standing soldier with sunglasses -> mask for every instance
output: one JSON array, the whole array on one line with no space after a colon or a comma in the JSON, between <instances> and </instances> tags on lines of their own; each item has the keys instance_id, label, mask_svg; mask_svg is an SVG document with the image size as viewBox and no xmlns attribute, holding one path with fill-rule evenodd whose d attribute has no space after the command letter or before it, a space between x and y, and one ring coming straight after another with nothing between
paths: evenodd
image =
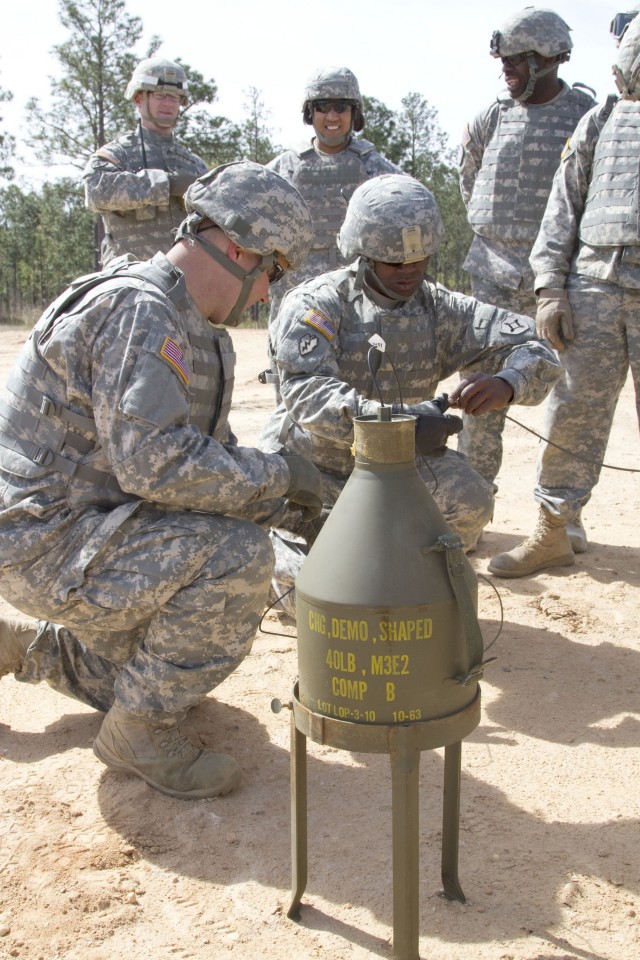
<instances>
[{"instance_id":1,"label":"standing soldier with sunglasses","mask_svg":"<svg viewBox=\"0 0 640 960\"><path fill-rule=\"evenodd\" d=\"M104 231L101 252L102 267L117 255L131 253L139 260L145 260L160 250L167 250L173 242L173 233L184 217L183 195L190 184L207 169L205 161L175 140L173 129L178 121L180 108L188 105L188 80L180 64L164 59L150 58L138 64L125 91L125 98L134 102L140 119L136 129L101 147L93 154L84 172L86 207L101 215Z\"/></svg>"},{"instance_id":2,"label":"standing soldier with sunglasses","mask_svg":"<svg viewBox=\"0 0 640 960\"><path fill-rule=\"evenodd\" d=\"M270 325L277 315L281 300L288 289L304 281L344 265L345 261L337 246L336 239L346 213L347 203L357 186L369 179L380 174L401 172L397 167L376 151L372 142L353 136L364 128L363 102L357 79L350 69L342 67L318 70L310 77L305 89L302 110L304 124L313 126L315 135L311 143L284 152L270 162L269 167L294 184L306 201L314 223L314 238L310 252L300 268L290 273L271 298Z\"/></svg>"},{"instance_id":3,"label":"standing soldier with sunglasses","mask_svg":"<svg viewBox=\"0 0 640 960\"><path fill-rule=\"evenodd\" d=\"M579 120L596 102L580 85L569 86L557 76L559 65L569 60L572 46L569 27L559 15L548 9L528 7L510 17L491 37L490 54L501 62L507 90L474 118L464 131L460 169L461 192L468 211L468 221L475 235L463 267L471 274L472 293L478 300L535 318L536 302L533 287L533 275L528 259L540 225L563 148ZM505 411L497 411L479 419L466 415L458 446L478 472L493 483L501 463ZM547 338L555 346L552 333Z\"/></svg>"}]
</instances>

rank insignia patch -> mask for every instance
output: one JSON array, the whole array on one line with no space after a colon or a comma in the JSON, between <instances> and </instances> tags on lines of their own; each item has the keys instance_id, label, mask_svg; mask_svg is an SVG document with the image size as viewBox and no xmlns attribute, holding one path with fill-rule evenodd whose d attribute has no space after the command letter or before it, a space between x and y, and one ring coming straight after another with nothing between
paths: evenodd
<instances>
[{"instance_id":1,"label":"rank insignia patch","mask_svg":"<svg viewBox=\"0 0 640 960\"><path fill-rule=\"evenodd\" d=\"M308 324L313 327L325 336L330 341L336 336L336 329L332 321L316 310L312 309L303 317L303 322Z\"/></svg>"},{"instance_id":2,"label":"rank insignia patch","mask_svg":"<svg viewBox=\"0 0 640 960\"><path fill-rule=\"evenodd\" d=\"M172 366L186 385L190 383L190 372L185 360L184 355L177 343L170 338L166 336L160 350L160 356Z\"/></svg>"}]
</instances>

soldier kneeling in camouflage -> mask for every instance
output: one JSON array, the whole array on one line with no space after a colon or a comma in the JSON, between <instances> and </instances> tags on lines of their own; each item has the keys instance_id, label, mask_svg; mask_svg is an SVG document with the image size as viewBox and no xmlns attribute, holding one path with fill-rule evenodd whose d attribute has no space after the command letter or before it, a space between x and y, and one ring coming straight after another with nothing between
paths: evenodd
<instances>
[{"instance_id":1,"label":"soldier kneeling in camouflage","mask_svg":"<svg viewBox=\"0 0 640 960\"><path fill-rule=\"evenodd\" d=\"M184 714L235 669L248 652L268 594L274 559L264 525L284 511L285 497L313 513L320 510L320 476L303 457L274 455L239 446L229 426L234 353L229 333L219 325L236 325L244 308L268 298L268 285L305 257L313 232L305 202L291 184L257 164L242 162L218 168L197 180L186 193L186 216L173 249L141 264L122 257L101 274L81 278L44 313L19 357L0 405L0 593L14 607L38 621L0 621L0 677L14 670L17 679L30 684L45 680L56 689L106 713L93 750L106 765L137 775L162 792L183 799L225 794L236 786L241 771L233 757L194 747L179 731Z\"/></svg>"},{"instance_id":2,"label":"soldier kneeling in camouflage","mask_svg":"<svg viewBox=\"0 0 640 960\"><path fill-rule=\"evenodd\" d=\"M325 274L298 286L286 295L271 334L282 399L262 434L263 449L278 450L280 445L309 456L322 472L325 511L330 510L355 466L352 449L354 417L375 414L382 401L417 417L417 467L442 513L470 550L493 514L494 496L491 485L471 467L464 456L446 447L448 436L460 427L460 418L444 416L432 399L441 381L472 362L479 367L456 386L449 399L461 410L478 416L514 403L537 404L545 397L560 374L560 365L548 345L535 341L534 321L450 291L426 278L429 261L439 248L444 230L436 200L427 188L409 176L390 174L370 179L355 189L337 240L342 254L352 265ZM277 559L275 589L279 596L292 584L305 552L304 532L291 523L271 532ZM369 342L373 334L384 340L386 348L369 367ZM283 606L290 616L294 610L290 593ZM481 371L485 363L493 375Z\"/></svg>"}]
</instances>

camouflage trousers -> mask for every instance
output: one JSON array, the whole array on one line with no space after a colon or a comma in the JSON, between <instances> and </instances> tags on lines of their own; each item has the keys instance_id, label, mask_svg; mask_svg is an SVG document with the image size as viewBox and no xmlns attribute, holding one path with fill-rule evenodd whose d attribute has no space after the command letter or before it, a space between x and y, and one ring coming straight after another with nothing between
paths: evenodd
<instances>
[{"instance_id":1,"label":"camouflage trousers","mask_svg":"<svg viewBox=\"0 0 640 960\"><path fill-rule=\"evenodd\" d=\"M463 430L458 436L458 450L465 455L473 468L492 484L498 474L502 462L503 452L502 436L507 412L507 408L476 417L463 413ZM521 285L516 289L500 286L492 280L471 274L472 295L478 300L520 314L535 317L536 309L536 299L533 291ZM496 371L484 362L478 365L473 365L460 371L461 378L473 371L480 369L485 373L492 374Z\"/></svg>"},{"instance_id":2,"label":"camouflage trousers","mask_svg":"<svg viewBox=\"0 0 640 960\"><path fill-rule=\"evenodd\" d=\"M460 535L465 550L473 549L483 529L493 516L494 502L493 487L470 467L463 455L448 449L443 457L420 457L415 463L437 505L452 530ZM294 584L308 551L308 543L313 540L347 482L348 477L338 477L323 471L323 500L327 508L320 519L309 524L290 522L285 527L272 530L271 538L275 556L275 570L271 588L270 601L280 613L285 613L288 620L295 622L295 599Z\"/></svg>"},{"instance_id":3,"label":"camouflage trousers","mask_svg":"<svg viewBox=\"0 0 640 960\"><path fill-rule=\"evenodd\" d=\"M634 381L638 419L640 426L640 290L627 289L583 276L571 275L566 286L573 314L574 339L559 355L565 373L555 386L548 399L543 435L553 443L595 462L587 463L545 443L539 457L535 499L551 513L572 521L588 501L600 475L618 398L630 367Z\"/></svg>"},{"instance_id":4,"label":"camouflage trousers","mask_svg":"<svg viewBox=\"0 0 640 960\"><path fill-rule=\"evenodd\" d=\"M42 574L48 560L3 570L2 593L15 607L40 619L38 633L16 678L29 684L46 680L53 688L105 712L116 701L124 710L149 720L161 720L189 709L229 675L249 652L266 600L273 568L273 555L267 534L252 522L196 513L164 510L145 503L125 522L88 565L82 585L61 597L54 574L48 583Z\"/></svg>"}]
</instances>

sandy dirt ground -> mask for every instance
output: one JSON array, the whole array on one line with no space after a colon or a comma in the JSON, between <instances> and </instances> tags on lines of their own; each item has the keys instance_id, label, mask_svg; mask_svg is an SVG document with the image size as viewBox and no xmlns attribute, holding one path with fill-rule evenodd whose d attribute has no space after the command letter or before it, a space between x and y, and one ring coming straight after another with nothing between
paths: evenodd
<instances>
[{"instance_id":1,"label":"sandy dirt ground","mask_svg":"<svg viewBox=\"0 0 640 960\"><path fill-rule=\"evenodd\" d=\"M102 716L42 686L26 686L9 677L0 681L0 957L28 960L255 960L258 956L278 960L357 960L392 957L391 791L389 758L308 744L309 877L300 923L290 921L289 711L271 712L271 698L289 701L297 667L295 636L257 635L253 651L238 670L189 719L194 740L234 754L244 770L238 792L222 799L185 802L164 797L140 781L101 767L90 749ZM460 878L468 902L449 902L439 897L443 750L423 752L420 770L420 956L427 960L640 960L640 910L640 699L638 475L606 470L584 517L592 545L574 567L497 585L504 609L504 628L490 651L499 658L485 673L481 724L464 743L460 822ZM471 563L482 574L491 555L511 546L531 531L537 513L532 498L537 440L510 422L495 517ZM243 329L234 334L239 363L232 423L242 443L251 445L272 402L272 391L255 379L265 359L265 331ZM628 468L640 468L640 453L631 384L621 398L607 461ZM497 634L501 611L493 590L480 580L480 618L487 646ZM25 334L12 327L0 332L0 371L3 379ZM541 409L517 408L512 415L534 427L541 425ZM265 621L267 630L281 629L276 621Z\"/></svg>"}]
</instances>

